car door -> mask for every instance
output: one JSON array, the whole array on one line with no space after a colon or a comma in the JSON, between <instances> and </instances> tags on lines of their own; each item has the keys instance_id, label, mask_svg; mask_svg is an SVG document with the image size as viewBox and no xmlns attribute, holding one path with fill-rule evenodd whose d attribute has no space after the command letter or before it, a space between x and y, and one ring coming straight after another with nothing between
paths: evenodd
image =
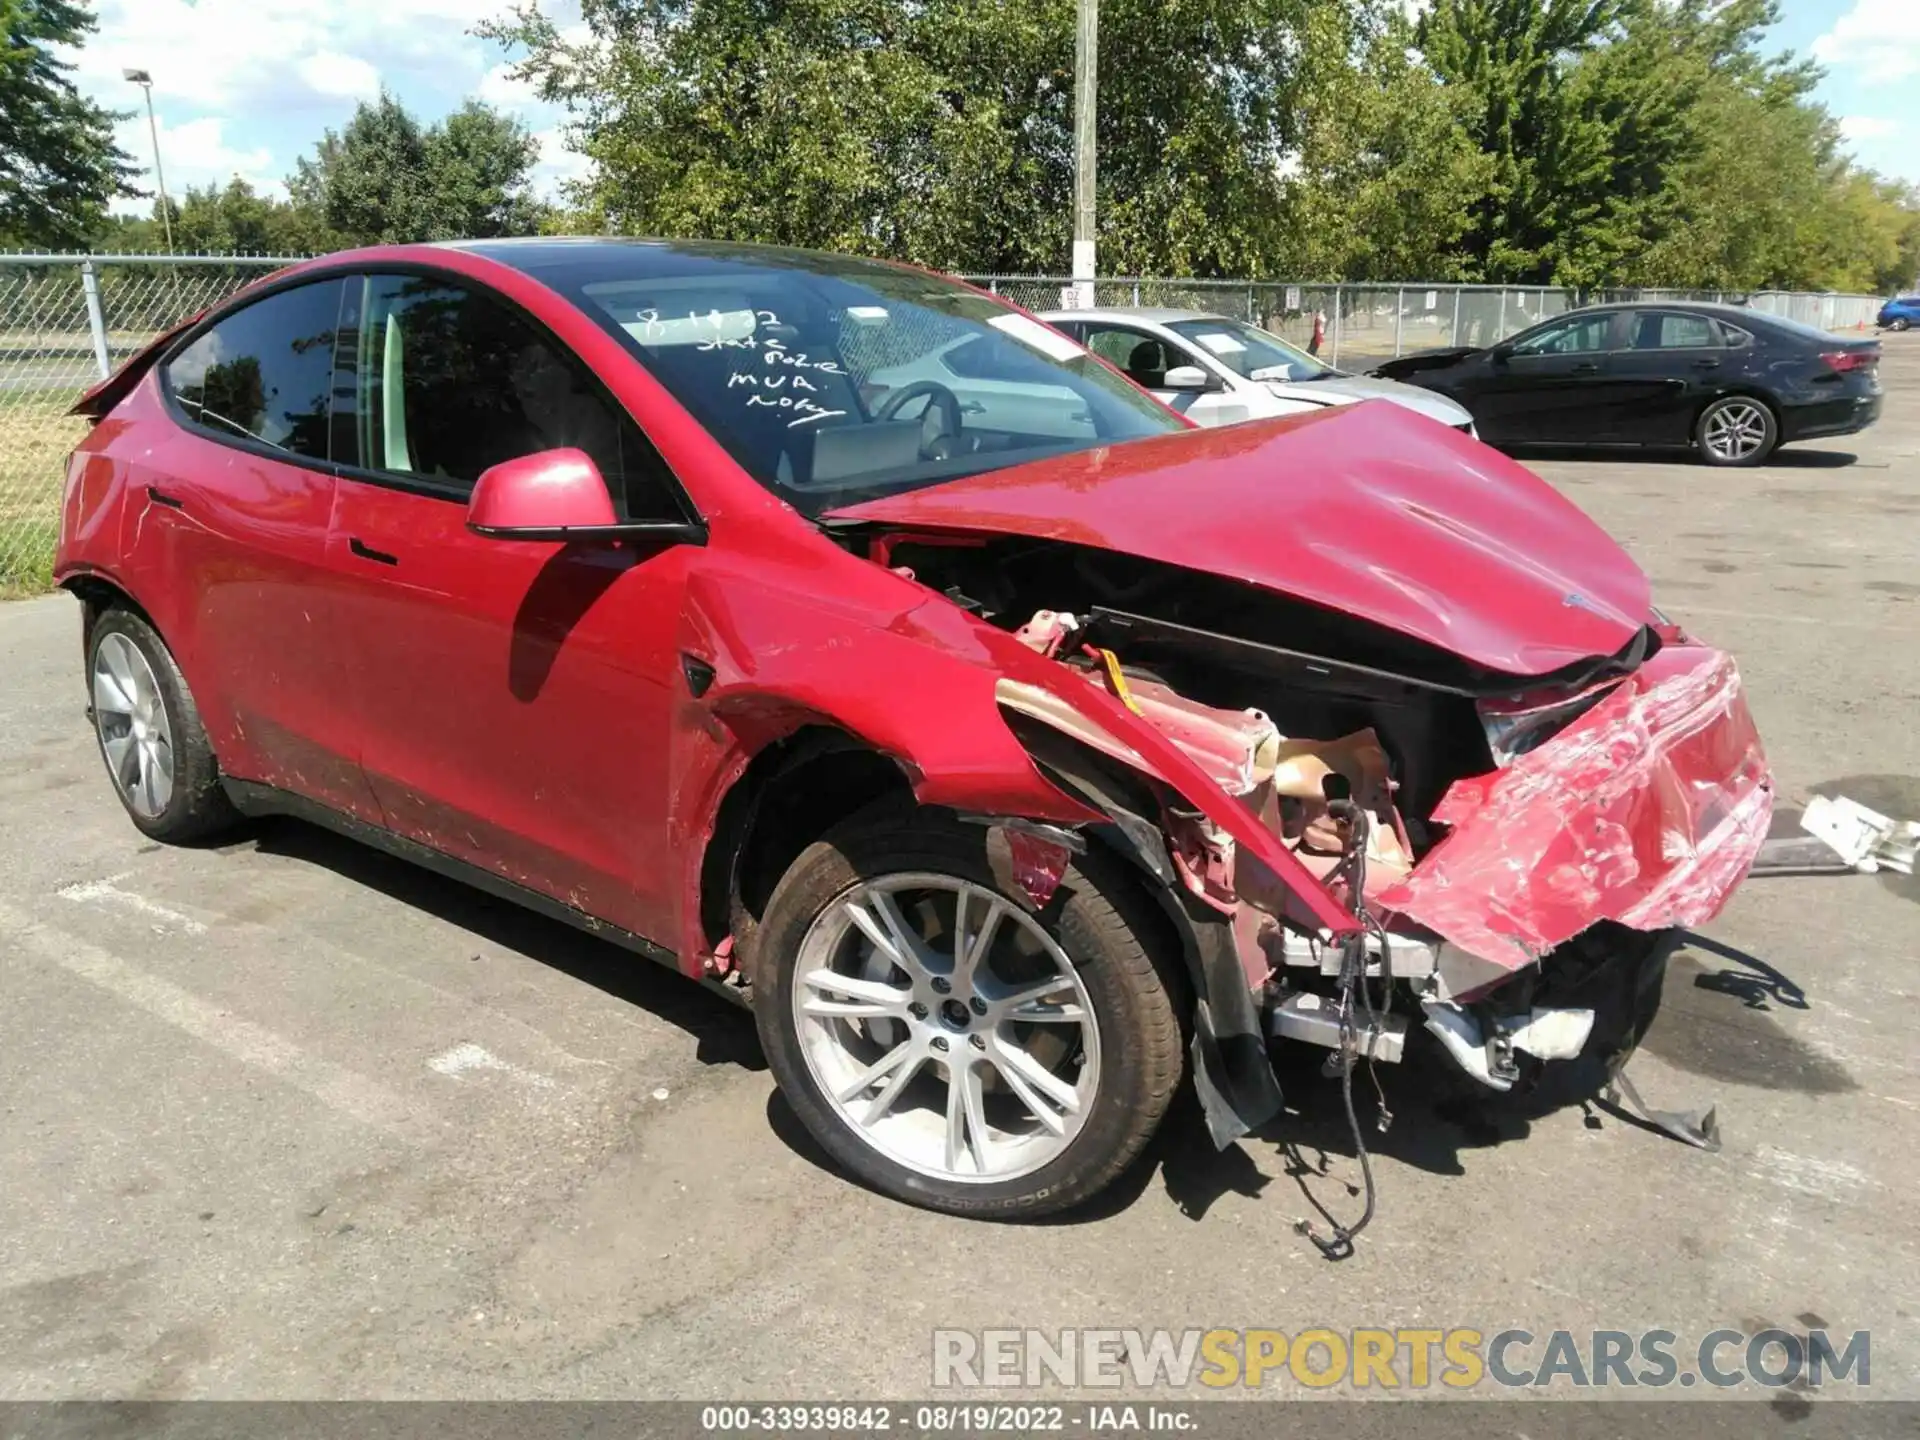
<instances>
[{"instance_id":1,"label":"car door","mask_svg":"<svg viewBox=\"0 0 1920 1440\"><path fill-rule=\"evenodd\" d=\"M330 401L336 382L336 340L353 326L344 280L333 276L273 291L201 329L158 367L160 395L183 434L135 462L135 510L128 518L128 564L138 593L184 597L179 614L157 614L185 671L225 775L270 784L371 821L378 813L360 775L356 721L343 701L344 666L333 627L325 548L337 485L331 465Z\"/></svg>"},{"instance_id":2,"label":"car door","mask_svg":"<svg viewBox=\"0 0 1920 1440\"><path fill-rule=\"evenodd\" d=\"M1610 388L1606 438L1613 441L1650 445L1681 446L1689 443L1699 405L1731 367L1726 337L1711 317L1677 311L1650 310L1627 312L1621 348L1608 356Z\"/></svg>"},{"instance_id":3,"label":"car door","mask_svg":"<svg viewBox=\"0 0 1920 1440\"><path fill-rule=\"evenodd\" d=\"M478 474L504 459L569 445L587 451L609 483L620 519L688 518L680 492L640 430L566 347L504 298L472 282L426 274L366 276L351 403L355 464L342 469L327 550L340 587L341 630L364 731L363 764L388 826L400 835L654 940L670 939L675 869L667 860L668 732L687 546L634 540L573 544L480 537L465 528L465 505Z\"/></svg>"},{"instance_id":4,"label":"car door","mask_svg":"<svg viewBox=\"0 0 1920 1440\"><path fill-rule=\"evenodd\" d=\"M1252 418L1253 413L1245 397L1234 392L1217 368L1177 340L1139 328L1111 322L1074 322L1081 331L1082 344L1194 423L1209 427L1237 423ZM1184 365L1198 368L1218 382L1218 388L1204 391L1170 389L1165 383L1166 372Z\"/></svg>"},{"instance_id":5,"label":"car door","mask_svg":"<svg viewBox=\"0 0 1920 1440\"><path fill-rule=\"evenodd\" d=\"M1617 324L1615 311L1570 316L1547 323L1489 351L1471 379L1469 391L1459 396L1472 412L1483 440L1501 443L1579 443L1603 440L1607 426L1601 416L1610 396L1610 353Z\"/></svg>"}]
</instances>

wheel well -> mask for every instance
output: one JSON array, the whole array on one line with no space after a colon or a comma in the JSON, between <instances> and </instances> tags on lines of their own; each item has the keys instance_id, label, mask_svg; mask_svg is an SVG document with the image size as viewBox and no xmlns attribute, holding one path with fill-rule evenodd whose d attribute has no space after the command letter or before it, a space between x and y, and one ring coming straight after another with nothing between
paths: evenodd
<instances>
[{"instance_id":1,"label":"wheel well","mask_svg":"<svg viewBox=\"0 0 1920 1440\"><path fill-rule=\"evenodd\" d=\"M128 609L152 626L151 617L129 594L112 582L96 574L80 574L63 581L62 587L81 601L83 608L82 644L84 656L91 642L91 633L100 616L110 609L121 608Z\"/></svg>"},{"instance_id":2,"label":"wheel well","mask_svg":"<svg viewBox=\"0 0 1920 1440\"><path fill-rule=\"evenodd\" d=\"M1776 431L1780 424L1781 407L1774 397L1761 389L1750 385L1736 385L1706 398L1696 409L1692 429L1696 439L1698 435L1700 422L1708 408L1719 401L1734 398L1744 398L1757 401L1764 405L1773 417Z\"/></svg>"},{"instance_id":3,"label":"wheel well","mask_svg":"<svg viewBox=\"0 0 1920 1440\"><path fill-rule=\"evenodd\" d=\"M898 763L841 730L809 726L759 752L724 798L703 860L700 899L702 928L711 941L731 933L751 974L751 940L776 885L802 851L847 817L882 802L912 803L912 784Z\"/></svg>"}]
</instances>

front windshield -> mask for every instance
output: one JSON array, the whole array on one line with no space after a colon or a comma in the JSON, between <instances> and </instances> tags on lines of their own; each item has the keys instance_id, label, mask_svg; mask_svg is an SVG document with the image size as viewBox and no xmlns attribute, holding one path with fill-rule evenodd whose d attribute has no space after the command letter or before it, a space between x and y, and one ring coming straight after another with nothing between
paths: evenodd
<instances>
[{"instance_id":1,"label":"front windshield","mask_svg":"<svg viewBox=\"0 0 1920 1440\"><path fill-rule=\"evenodd\" d=\"M1173 321L1169 328L1205 350L1216 360L1247 380L1296 382L1315 380L1335 373L1332 369L1275 335L1242 322L1219 318Z\"/></svg>"},{"instance_id":2,"label":"front windshield","mask_svg":"<svg viewBox=\"0 0 1920 1440\"><path fill-rule=\"evenodd\" d=\"M622 247L563 290L621 340L757 481L809 516L861 500L1107 443L1180 430L1181 422L1074 342L992 298L940 277L876 262L799 252L665 243Z\"/></svg>"}]
</instances>

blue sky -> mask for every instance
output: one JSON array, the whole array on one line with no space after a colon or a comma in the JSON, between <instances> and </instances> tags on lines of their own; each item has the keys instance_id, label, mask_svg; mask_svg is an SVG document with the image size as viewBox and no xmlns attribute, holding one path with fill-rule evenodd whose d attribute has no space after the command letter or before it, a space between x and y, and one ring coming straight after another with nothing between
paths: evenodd
<instances>
[{"instance_id":1,"label":"blue sky","mask_svg":"<svg viewBox=\"0 0 1920 1440\"><path fill-rule=\"evenodd\" d=\"M136 106L140 93L120 77L124 67L151 71L169 188L221 183L236 174L271 192L328 127L340 128L358 99L374 96L383 83L423 118L436 118L475 94L522 116L542 141L539 183L549 193L584 163L565 148L559 117L507 76L509 56L469 33L478 23L507 9L508 0L95 0L100 30L77 57L81 88L114 109ZM1775 44L1815 55L1829 70L1820 95L1840 121L1862 163L1920 184L1920 0L1785 0ZM121 145L146 165L151 152L143 113L121 126ZM542 0L543 8L564 27L577 26L577 0Z\"/></svg>"}]
</instances>

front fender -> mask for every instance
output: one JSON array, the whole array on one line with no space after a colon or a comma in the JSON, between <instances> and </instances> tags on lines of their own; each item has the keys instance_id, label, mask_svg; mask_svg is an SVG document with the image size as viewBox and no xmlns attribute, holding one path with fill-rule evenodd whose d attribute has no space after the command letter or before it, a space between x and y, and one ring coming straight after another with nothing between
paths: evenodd
<instances>
[{"instance_id":1,"label":"front fender","mask_svg":"<svg viewBox=\"0 0 1920 1440\"><path fill-rule=\"evenodd\" d=\"M700 881L722 800L758 751L810 724L842 730L901 764L920 803L1080 826L1108 818L1045 780L1000 714L1000 687L1006 681L1046 692L1084 717L1237 842L1241 856L1267 868L1330 931L1349 934L1359 924L1282 843L1171 740L1115 700L1003 632L930 595L879 625L814 606L749 574L719 569L689 575L678 648L700 680L685 689L674 729L668 839L685 860L679 910L681 968L692 975L704 974L712 957L700 924Z\"/></svg>"}]
</instances>

